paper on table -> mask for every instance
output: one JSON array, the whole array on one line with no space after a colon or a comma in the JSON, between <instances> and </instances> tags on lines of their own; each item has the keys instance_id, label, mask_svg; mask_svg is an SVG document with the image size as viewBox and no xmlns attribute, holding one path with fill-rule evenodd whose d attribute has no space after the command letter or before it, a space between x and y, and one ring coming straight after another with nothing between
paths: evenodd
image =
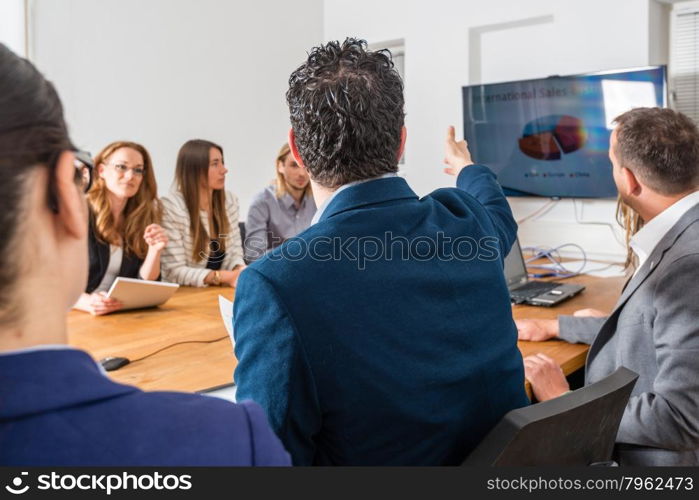
<instances>
[{"instance_id":1,"label":"paper on table","mask_svg":"<svg viewBox=\"0 0 699 500\"><path fill-rule=\"evenodd\" d=\"M604 278L611 277L617 277L624 276L625 272L623 266L618 264L610 264L602 262L587 261L587 263L580 273L592 276ZM584 263L581 259L577 261L567 261L563 262L565 268L571 271L578 271ZM553 264L540 266L550 269L554 269L555 266Z\"/></svg>"},{"instance_id":2,"label":"paper on table","mask_svg":"<svg viewBox=\"0 0 699 500\"><path fill-rule=\"evenodd\" d=\"M231 339L231 343L235 346L235 342L233 334L233 317L232 313L233 309L233 303L221 295L219 295L219 304L221 316L225 327Z\"/></svg>"}]
</instances>

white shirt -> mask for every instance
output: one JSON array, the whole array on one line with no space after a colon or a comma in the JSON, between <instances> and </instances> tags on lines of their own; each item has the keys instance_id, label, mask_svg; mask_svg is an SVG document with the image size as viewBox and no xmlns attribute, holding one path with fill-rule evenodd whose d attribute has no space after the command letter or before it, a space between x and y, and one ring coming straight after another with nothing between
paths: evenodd
<instances>
[{"instance_id":1,"label":"white shirt","mask_svg":"<svg viewBox=\"0 0 699 500\"><path fill-rule=\"evenodd\" d=\"M163 280L189 286L205 287L204 279L212 271L206 267L208 255L202 255L198 261L193 260L192 253L194 244L190 230L189 213L182 192L175 190L168 196L161 199L164 211L162 225L168 236L169 241L161 256L161 266ZM242 244L239 226L238 198L226 191L226 210L230 226L229 234L214 235L225 240L226 253L222 263L221 270L230 270L239 265L244 265ZM209 231L209 220L206 211L200 210L200 218L205 230Z\"/></svg>"},{"instance_id":2,"label":"white shirt","mask_svg":"<svg viewBox=\"0 0 699 500\"><path fill-rule=\"evenodd\" d=\"M108 266L104 276L98 287L95 290L95 292L107 292L116 279L121 268L123 257L123 247L110 244L110 256Z\"/></svg>"},{"instance_id":3,"label":"white shirt","mask_svg":"<svg viewBox=\"0 0 699 500\"><path fill-rule=\"evenodd\" d=\"M332 200L343 190L352 186L379 179L397 177L398 173L388 173L377 177L356 181L343 185L336 189L326 201L319 207L314 216L311 222L311 226L312 225L316 224Z\"/></svg>"},{"instance_id":4,"label":"white shirt","mask_svg":"<svg viewBox=\"0 0 699 500\"><path fill-rule=\"evenodd\" d=\"M699 191L695 191L679 200L652 219L639 230L631 239L629 244L639 260L636 272L641 268L652 252L660 241L677 222L691 209L699 202Z\"/></svg>"}]
</instances>

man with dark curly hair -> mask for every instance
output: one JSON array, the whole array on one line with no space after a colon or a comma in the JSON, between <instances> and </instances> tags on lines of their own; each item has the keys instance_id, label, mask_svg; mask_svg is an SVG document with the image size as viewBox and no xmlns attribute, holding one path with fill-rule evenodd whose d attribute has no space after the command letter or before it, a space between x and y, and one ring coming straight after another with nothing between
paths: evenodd
<instances>
[{"instance_id":1,"label":"man with dark curly hair","mask_svg":"<svg viewBox=\"0 0 699 500\"><path fill-rule=\"evenodd\" d=\"M403 85L387 51L368 51L364 41L349 39L313 48L306 62L291 74L287 96L292 126L288 139L294 159L308 170L318 210L311 227L252 264L240 277L234 305L238 398L256 400L266 411L272 425L297 465L425 465L458 464L507 411L529 403L524 391L523 369L503 271L503 259L515 241L516 225L504 195L489 168L472 164L465 141L457 142L450 127L446 143L446 172L457 176L457 188L441 189L420 199L397 173L405 142Z\"/></svg>"}]
</instances>

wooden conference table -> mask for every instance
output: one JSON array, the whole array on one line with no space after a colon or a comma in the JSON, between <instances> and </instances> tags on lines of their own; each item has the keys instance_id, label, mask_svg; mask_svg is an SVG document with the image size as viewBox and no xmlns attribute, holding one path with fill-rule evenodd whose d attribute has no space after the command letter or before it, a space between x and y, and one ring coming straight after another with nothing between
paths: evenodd
<instances>
[{"instance_id":1,"label":"wooden conference table","mask_svg":"<svg viewBox=\"0 0 699 500\"><path fill-rule=\"evenodd\" d=\"M117 382L134 385L146 390L173 390L190 392L201 391L231 383L236 360L219 312L218 299L219 294L232 301L233 289L216 287L200 289L182 286L167 303L157 309L123 312L96 318L84 312L70 311L68 318L69 344L87 351L97 360L109 356L120 356L135 360L178 342L220 340L210 343L186 343L168 348L141 361L136 361L108 374ZM568 281L586 285L586 291L554 308L547 308L517 305L513 307L513 318L555 318L561 314L571 314L575 310L587 307L610 311L619 296L624 278L599 278L580 276ZM522 342L518 344L523 356L541 352L551 357L561 365L565 374L569 374L584 366L588 346L560 341L534 342Z\"/></svg>"}]
</instances>

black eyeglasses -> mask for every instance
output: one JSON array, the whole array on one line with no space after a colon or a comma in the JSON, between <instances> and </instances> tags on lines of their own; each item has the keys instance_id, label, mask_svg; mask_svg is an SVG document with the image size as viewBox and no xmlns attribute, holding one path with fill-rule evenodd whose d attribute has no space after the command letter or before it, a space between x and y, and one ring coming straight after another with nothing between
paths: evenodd
<instances>
[{"instance_id":1,"label":"black eyeglasses","mask_svg":"<svg viewBox=\"0 0 699 500\"><path fill-rule=\"evenodd\" d=\"M93 178L94 165L91 156L88 152L84 151L74 150L74 168L75 166L74 180L79 189L84 193L88 192L92 184ZM54 213L58 213L58 206L55 188L55 166L61 153L59 151L50 163L49 194L49 207Z\"/></svg>"},{"instance_id":2,"label":"black eyeglasses","mask_svg":"<svg viewBox=\"0 0 699 500\"><path fill-rule=\"evenodd\" d=\"M74 151L75 158L74 161L74 165L76 169L75 176L76 184L82 189L84 193L87 193L92 185L94 165L91 157L89 153L85 151Z\"/></svg>"},{"instance_id":3,"label":"black eyeglasses","mask_svg":"<svg viewBox=\"0 0 699 500\"><path fill-rule=\"evenodd\" d=\"M145 173L145 167L141 166L135 167L129 167L123 164L116 163L118 164L109 164L109 166L113 167L119 176L124 176L128 171L132 171L133 175L137 177L142 177Z\"/></svg>"}]
</instances>

